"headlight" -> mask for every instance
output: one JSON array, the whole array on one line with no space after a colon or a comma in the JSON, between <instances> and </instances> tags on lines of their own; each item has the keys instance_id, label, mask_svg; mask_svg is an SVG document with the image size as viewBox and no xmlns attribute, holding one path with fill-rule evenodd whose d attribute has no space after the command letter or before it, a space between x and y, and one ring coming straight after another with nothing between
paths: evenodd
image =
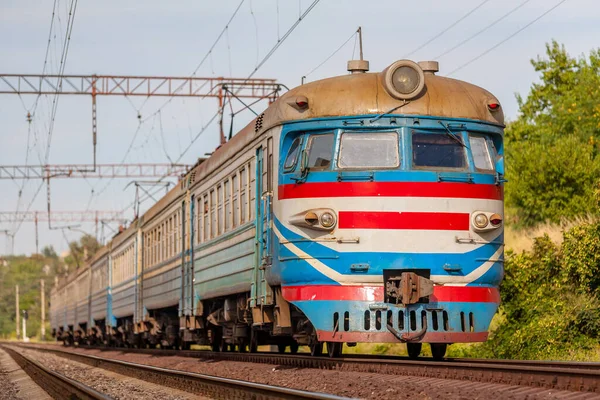
<instances>
[{"instance_id":1,"label":"headlight","mask_svg":"<svg viewBox=\"0 0 600 400\"><path fill-rule=\"evenodd\" d=\"M478 228L484 228L487 226L488 222L488 218L485 214L481 213L480 213L476 215L473 221L474 221L474 225Z\"/></svg>"},{"instance_id":2,"label":"headlight","mask_svg":"<svg viewBox=\"0 0 600 400\"><path fill-rule=\"evenodd\" d=\"M392 84L395 89L399 92L403 94L409 94L415 91L418 86L420 82L420 78L418 73L415 69L408 66L401 66L394 71L392 75Z\"/></svg>"},{"instance_id":3,"label":"headlight","mask_svg":"<svg viewBox=\"0 0 600 400\"><path fill-rule=\"evenodd\" d=\"M320 222L323 227L328 228L332 227L335 223L335 217L332 213L328 212L324 212L321 216L320 218Z\"/></svg>"},{"instance_id":4,"label":"headlight","mask_svg":"<svg viewBox=\"0 0 600 400\"><path fill-rule=\"evenodd\" d=\"M418 64L409 60L401 60L395 62L383 71L383 86L390 95L396 99L407 100L414 98L420 94L424 88L425 82L424 72Z\"/></svg>"}]
</instances>

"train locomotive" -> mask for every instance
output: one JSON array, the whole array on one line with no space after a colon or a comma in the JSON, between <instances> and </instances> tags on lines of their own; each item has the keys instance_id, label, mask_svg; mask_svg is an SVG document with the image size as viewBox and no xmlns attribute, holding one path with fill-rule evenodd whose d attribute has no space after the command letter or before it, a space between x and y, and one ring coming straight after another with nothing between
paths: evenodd
<instances>
[{"instance_id":1,"label":"train locomotive","mask_svg":"<svg viewBox=\"0 0 600 400\"><path fill-rule=\"evenodd\" d=\"M283 94L257 118L183 177L178 185L104 247L83 267L60 280L51 293L52 334L66 343L100 343L119 346L156 346L187 349L193 344L210 345L214 351L256 351L258 345L275 345L280 352L297 352L300 345L308 346L312 355L340 356L344 342L349 346L362 342L406 343L410 357L420 356L422 343L429 343L434 358L443 359L448 343L485 341L500 300L499 285L503 276L503 111L497 98L484 89L465 82L436 75L438 63L398 60L379 73L367 73L366 61L349 61L349 74L304 84Z\"/></svg>"}]
</instances>

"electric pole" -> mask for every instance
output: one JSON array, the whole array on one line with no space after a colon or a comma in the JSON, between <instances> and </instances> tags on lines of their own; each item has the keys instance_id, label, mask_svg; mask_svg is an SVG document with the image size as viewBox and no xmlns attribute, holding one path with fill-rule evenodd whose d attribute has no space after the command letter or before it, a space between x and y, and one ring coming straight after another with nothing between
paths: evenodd
<instances>
[{"instance_id":1,"label":"electric pole","mask_svg":"<svg viewBox=\"0 0 600 400\"><path fill-rule=\"evenodd\" d=\"M45 342L45 295L44 284L45 284L43 279L40 280L41 290L41 340Z\"/></svg>"},{"instance_id":2,"label":"electric pole","mask_svg":"<svg viewBox=\"0 0 600 400\"><path fill-rule=\"evenodd\" d=\"M17 339L18 339L20 335L19 318L20 311L19 308L19 287L20 286L16 285L16 333Z\"/></svg>"},{"instance_id":3,"label":"electric pole","mask_svg":"<svg viewBox=\"0 0 600 400\"><path fill-rule=\"evenodd\" d=\"M21 310L23 311L23 315L22 322L23 326L22 331L23 329L23 341L28 343L29 339L27 336L26 329L26 325L28 317L28 311L26 310Z\"/></svg>"}]
</instances>

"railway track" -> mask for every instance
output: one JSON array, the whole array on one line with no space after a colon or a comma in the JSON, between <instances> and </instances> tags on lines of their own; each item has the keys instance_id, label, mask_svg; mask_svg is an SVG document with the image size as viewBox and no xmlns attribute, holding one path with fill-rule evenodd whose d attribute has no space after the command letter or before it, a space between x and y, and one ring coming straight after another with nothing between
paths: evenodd
<instances>
[{"instance_id":1,"label":"railway track","mask_svg":"<svg viewBox=\"0 0 600 400\"><path fill-rule=\"evenodd\" d=\"M31 378L36 384L44 389L52 398L59 399L67 398L71 399L96 400L110 400L111 398L97 391L90 387L50 370L39 363L29 358L9 347L1 346L9 355Z\"/></svg>"},{"instance_id":2,"label":"railway track","mask_svg":"<svg viewBox=\"0 0 600 400\"><path fill-rule=\"evenodd\" d=\"M452 379L535 387L558 390L600 393L600 363L585 363L511 360L461 359L449 359L444 361L422 360L412 360L402 357L357 355L334 359L326 357L314 357L300 354L296 355L268 353L218 353L206 351L185 351L154 349L142 349L91 347L103 351L122 351L126 353L137 353L164 356L175 355L210 360L265 363L298 368L312 368L397 375L406 375L431 378ZM53 349L52 351L72 353L68 350Z\"/></svg>"},{"instance_id":3,"label":"railway track","mask_svg":"<svg viewBox=\"0 0 600 400\"><path fill-rule=\"evenodd\" d=\"M51 353L78 362L156 384L216 399L278 399L301 400L311 399L334 400L339 400L348 398L323 393L306 391L239 380L163 368L88 355L61 349L54 349L42 346L18 345L24 348ZM77 395L73 398L92 399L111 399L99 393L99 397L89 397ZM36 361L28 360L42 368ZM65 398L64 394L54 398ZM16 354L15 350L11 350L11 355Z\"/></svg>"}]
</instances>

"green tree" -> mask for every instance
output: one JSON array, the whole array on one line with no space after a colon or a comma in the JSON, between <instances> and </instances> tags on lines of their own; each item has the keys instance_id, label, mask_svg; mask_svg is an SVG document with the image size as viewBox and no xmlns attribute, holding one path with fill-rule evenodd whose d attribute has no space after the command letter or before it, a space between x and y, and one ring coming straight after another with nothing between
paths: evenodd
<instances>
[{"instance_id":1,"label":"green tree","mask_svg":"<svg viewBox=\"0 0 600 400\"><path fill-rule=\"evenodd\" d=\"M521 110L517 120L508 125L506 132L507 184L506 202L509 208L515 212L511 220L518 225L525 226L548 220L557 222L566 217L598 213L594 196L600 174L600 69L600 50L591 51L589 57L571 58L563 47L554 41L546 46L546 57L531 61L535 70L540 73L540 82L533 85L526 99L516 96Z\"/></svg>"},{"instance_id":2,"label":"green tree","mask_svg":"<svg viewBox=\"0 0 600 400\"><path fill-rule=\"evenodd\" d=\"M513 222L525 226L545 221L560 222L561 219L596 213L598 209L595 205L596 182L600 176L600 159L594 146L573 136L558 137L553 143L540 143L523 141L517 145L512 144L508 146L508 165L506 199L507 204L516 215L511 216Z\"/></svg>"},{"instance_id":3,"label":"green tree","mask_svg":"<svg viewBox=\"0 0 600 400\"><path fill-rule=\"evenodd\" d=\"M96 239L96 238L90 235L85 235L80 238L80 240L69 243L70 254L64 259L65 263L69 268L69 270L82 267L102 246Z\"/></svg>"},{"instance_id":4,"label":"green tree","mask_svg":"<svg viewBox=\"0 0 600 400\"><path fill-rule=\"evenodd\" d=\"M54 259L58 258L58 256L53 246L45 246L42 250L42 255L45 257Z\"/></svg>"}]
</instances>

